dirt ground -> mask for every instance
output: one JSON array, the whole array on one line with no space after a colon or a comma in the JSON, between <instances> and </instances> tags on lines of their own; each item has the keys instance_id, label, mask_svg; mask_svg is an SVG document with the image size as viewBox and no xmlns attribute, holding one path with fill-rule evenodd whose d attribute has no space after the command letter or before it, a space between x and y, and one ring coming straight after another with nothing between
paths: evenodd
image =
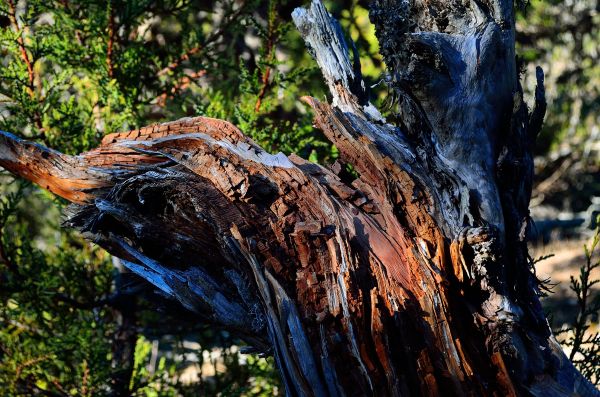
<instances>
[{"instance_id":1,"label":"dirt ground","mask_svg":"<svg viewBox=\"0 0 600 397\"><path fill-rule=\"evenodd\" d=\"M559 327L563 324L572 320L577 314L576 300L573 291L569 288L571 276L578 278L580 267L585 263L584 244L589 245L589 239L581 238L583 239L572 240L554 241L549 244L530 247L530 253L533 258L554 254L554 256L543 260L537 263L536 270L539 279L550 279L552 293L547 297L543 299L544 307L545 307L554 327ZM592 273L592 279L600 279L600 269L595 269ZM600 284L594 288L600 289Z\"/></svg>"}]
</instances>

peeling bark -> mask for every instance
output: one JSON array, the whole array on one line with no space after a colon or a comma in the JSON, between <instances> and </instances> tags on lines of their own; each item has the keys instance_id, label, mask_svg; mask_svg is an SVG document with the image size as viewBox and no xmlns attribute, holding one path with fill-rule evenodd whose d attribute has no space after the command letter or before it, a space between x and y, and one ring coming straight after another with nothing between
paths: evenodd
<instances>
[{"instance_id":1,"label":"peeling bark","mask_svg":"<svg viewBox=\"0 0 600 397\"><path fill-rule=\"evenodd\" d=\"M472 1L375 0L370 11L389 71L388 82L393 94L397 122L386 122L370 101L357 64L351 62L341 29L318 0L307 9L297 9L292 16L322 71L333 97L332 105L304 97L315 113L315 124L340 151L341 161L353 166L359 177L347 184L334 171L293 156L266 153L231 124L202 116L107 136L99 148L77 156L67 156L3 133L0 137L0 165L73 202L64 225L75 228L119 258L127 268L152 284L161 294L180 303L200 320L230 330L248 341L254 349L274 355L288 395L491 395L598 395L597 391L574 369L554 339L540 306L526 245L533 168L531 153L544 114L543 75L539 70L535 110L530 114L523 100L515 60L513 2L500 0Z\"/></svg>"}]
</instances>

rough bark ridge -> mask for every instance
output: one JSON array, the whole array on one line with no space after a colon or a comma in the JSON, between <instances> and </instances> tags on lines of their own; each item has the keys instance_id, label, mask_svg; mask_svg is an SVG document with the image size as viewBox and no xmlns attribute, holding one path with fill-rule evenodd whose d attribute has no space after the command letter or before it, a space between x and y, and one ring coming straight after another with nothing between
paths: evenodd
<instances>
[{"instance_id":1,"label":"rough bark ridge","mask_svg":"<svg viewBox=\"0 0 600 397\"><path fill-rule=\"evenodd\" d=\"M76 228L123 261L123 265L155 286L162 295L176 300L202 320L243 336L255 349L275 355L288 395L545 395L598 394L571 365L555 342L539 305L536 280L531 271L526 244L532 171L531 149L544 112L542 71L535 109L530 114L523 100L515 61L512 1L374 0L371 15L389 71L388 81L398 122L387 123L369 101L358 62L352 62L341 29L319 0L313 0L309 9L296 9L293 19L322 70L333 97L332 105L304 98L314 111L315 123L340 150L342 161L352 165L359 176L349 184L331 170L294 156L269 155L228 122L202 117L187 119L107 136L99 148L72 158L4 133L0 138L0 165L73 202L65 224Z\"/></svg>"}]
</instances>

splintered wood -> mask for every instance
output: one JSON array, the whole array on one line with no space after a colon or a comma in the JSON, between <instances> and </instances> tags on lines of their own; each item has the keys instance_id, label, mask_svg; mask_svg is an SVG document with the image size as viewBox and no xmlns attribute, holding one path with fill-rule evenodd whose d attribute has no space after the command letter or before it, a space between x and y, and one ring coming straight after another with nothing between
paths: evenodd
<instances>
[{"instance_id":1,"label":"splintered wood","mask_svg":"<svg viewBox=\"0 0 600 397\"><path fill-rule=\"evenodd\" d=\"M340 160L330 168L308 162L299 156L267 153L230 123L206 117L189 118L106 136L96 150L70 157L5 133L0 134L0 165L74 203L64 221L122 260L125 266L203 321L228 330L245 339L257 351L274 355L288 395L308 396L382 396L421 395L425 396L598 395L555 346L539 302L535 277L530 270L523 230L527 228L532 172L533 120L522 100L514 57L514 16L511 1L372 1L371 14L390 74L387 79L397 110L397 123L387 123L371 103L357 63L352 64L341 29L319 0L313 0L309 9L297 9L292 17L322 70L333 96L333 106L309 97L303 98L315 114L315 124L340 151ZM358 175L351 182L339 175L348 164Z\"/></svg>"}]
</instances>

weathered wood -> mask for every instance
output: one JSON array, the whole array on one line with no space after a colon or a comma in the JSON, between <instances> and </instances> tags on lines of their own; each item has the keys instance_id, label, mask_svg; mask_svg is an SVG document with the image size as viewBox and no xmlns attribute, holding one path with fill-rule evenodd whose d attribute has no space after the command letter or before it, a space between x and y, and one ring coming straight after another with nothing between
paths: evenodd
<instances>
[{"instance_id":1,"label":"weathered wood","mask_svg":"<svg viewBox=\"0 0 600 397\"><path fill-rule=\"evenodd\" d=\"M246 339L255 349L275 355L288 395L573 395L597 395L594 389L571 365L552 336L538 301L537 282L529 265L526 241L532 174L531 150L544 113L541 72L536 109L531 115L523 101L515 62L513 13L511 1L373 1L370 12L389 71L389 83L398 115L394 124L385 121L371 103L357 64L351 62L341 29L319 0L313 0L309 8L294 11L294 20L322 70L333 97L333 105L304 97L315 113L315 123L340 151L341 161L352 165L359 176L348 184L333 171L293 156L268 154L226 121L197 117L107 136L98 149L72 157L23 141L5 132L0 137L0 165L73 202L66 222L121 259L126 267L146 280L165 296L177 301L201 320L227 329Z\"/></svg>"}]
</instances>

